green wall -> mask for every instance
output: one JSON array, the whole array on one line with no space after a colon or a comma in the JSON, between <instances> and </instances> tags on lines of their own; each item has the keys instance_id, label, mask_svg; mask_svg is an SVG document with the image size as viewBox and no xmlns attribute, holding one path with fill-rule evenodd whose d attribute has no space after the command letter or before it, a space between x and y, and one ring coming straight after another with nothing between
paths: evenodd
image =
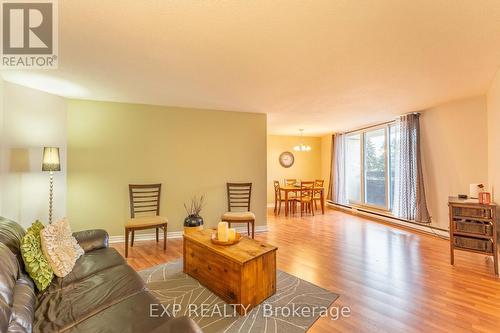
<instances>
[{"instance_id":1,"label":"green wall","mask_svg":"<svg viewBox=\"0 0 500 333\"><path fill-rule=\"evenodd\" d=\"M266 225L266 115L260 114L231 112L79 100L68 100L68 216L74 230L97 228L106 229L110 235L123 235L124 225L129 215L128 183L162 183L161 214L169 219L169 231L181 231L183 220L186 214L182 205L194 195L205 194L206 206L202 212L207 227L216 226L220 216L226 209L226 194L225 183L229 181L253 182L252 209L257 217L256 225Z\"/></svg>"}]
</instances>

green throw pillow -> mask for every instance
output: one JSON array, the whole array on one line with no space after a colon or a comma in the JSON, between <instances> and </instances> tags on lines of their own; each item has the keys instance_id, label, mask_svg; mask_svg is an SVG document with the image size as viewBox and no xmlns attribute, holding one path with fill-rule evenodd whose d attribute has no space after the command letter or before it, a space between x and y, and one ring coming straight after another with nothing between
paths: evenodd
<instances>
[{"instance_id":1,"label":"green throw pillow","mask_svg":"<svg viewBox=\"0 0 500 333\"><path fill-rule=\"evenodd\" d=\"M45 226L37 219L27 231L24 237L22 238L20 247L23 260L25 264L25 268L28 273L36 285L39 291L45 290L51 282L53 278L53 271L42 251L41 244L40 232Z\"/></svg>"}]
</instances>

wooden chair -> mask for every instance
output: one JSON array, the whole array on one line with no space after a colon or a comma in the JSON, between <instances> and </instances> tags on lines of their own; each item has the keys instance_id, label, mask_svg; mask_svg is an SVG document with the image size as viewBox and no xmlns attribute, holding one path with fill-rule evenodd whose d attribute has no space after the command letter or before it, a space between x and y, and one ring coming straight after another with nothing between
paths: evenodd
<instances>
[{"instance_id":1,"label":"wooden chair","mask_svg":"<svg viewBox=\"0 0 500 333\"><path fill-rule=\"evenodd\" d=\"M315 188L314 195L313 201L314 199L314 206L316 211L318 209L317 204L318 200L319 201L321 205L322 195L322 189L315 189L318 188L323 188L324 184L324 180L317 179L314 181L315 185L314 183Z\"/></svg>"},{"instance_id":2,"label":"wooden chair","mask_svg":"<svg viewBox=\"0 0 500 333\"><path fill-rule=\"evenodd\" d=\"M287 186L295 186L297 183L297 179L284 179L284 185ZM290 192L289 195L289 200L295 200L298 196L298 191L296 192Z\"/></svg>"},{"instance_id":3,"label":"wooden chair","mask_svg":"<svg viewBox=\"0 0 500 333\"><path fill-rule=\"evenodd\" d=\"M152 229L156 229L156 242L159 242L159 229L163 229L163 249L166 250L167 228L168 219L160 216L160 204L161 184L135 185L129 184L130 212L131 217L128 221L125 227L125 257L128 257L128 251L129 235L131 232L131 247L133 246L135 233L136 230Z\"/></svg>"},{"instance_id":4,"label":"wooden chair","mask_svg":"<svg viewBox=\"0 0 500 333\"><path fill-rule=\"evenodd\" d=\"M286 201L285 200L285 199L281 197L281 192L280 185L279 181L273 181L275 194L274 214L277 215L279 215L281 210L281 203ZM289 199L289 205L291 208L291 202Z\"/></svg>"},{"instance_id":5,"label":"wooden chair","mask_svg":"<svg viewBox=\"0 0 500 333\"><path fill-rule=\"evenodd\" d=\"M221 216L221 220L227 222L230 228L231 224L242 223L247 224L247 232L250 237L250 224L252 229L251 236L254 239L255 231L255 217L254 213L250 212L251 193L252 183L227 183L227 189L228 211Z\"/></svg>"},{"instance_id":6,"label":"wooden chair","mask_svg":"<svg viewBox=\"0 0 500 333\"><path fill-rule=\"evenodd\" d=\"M301 217L303 214L305 210L306 213L309 212L314 216L313 202L315 190L314 191L315 186L315 182L313 181L301 181L300 186L300 194L297 200L300 204L300 211Z\"/></svg>"}]
</instances>

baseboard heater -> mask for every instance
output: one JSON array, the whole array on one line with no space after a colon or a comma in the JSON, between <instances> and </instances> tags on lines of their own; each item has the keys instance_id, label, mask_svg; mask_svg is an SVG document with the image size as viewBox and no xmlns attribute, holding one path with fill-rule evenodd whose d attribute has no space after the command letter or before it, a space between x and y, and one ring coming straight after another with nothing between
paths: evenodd
<instances>
[{"instance_id":1,"label":"baseboard heater","mask_svg":"<svg viewBox=\"0 0 500 333\"><path fill-rule=\"evenodd\" d=\"M365 216L372 217L376 218L385 222L387 222L425 232L434 235L441 237L449 238L449 230L428 225L421 224L416 222L403 219L377 212L372 211L361 207L354 207L346 205L335 203L331 201L327 201L327 204L344 210L348 210L352 212L361 213Z\"/></svg>"}]
</instances>

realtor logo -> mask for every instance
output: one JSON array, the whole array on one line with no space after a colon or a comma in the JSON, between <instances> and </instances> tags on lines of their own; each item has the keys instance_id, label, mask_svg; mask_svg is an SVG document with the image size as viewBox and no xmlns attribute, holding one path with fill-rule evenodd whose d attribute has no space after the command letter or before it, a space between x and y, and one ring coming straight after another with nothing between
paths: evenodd
<instances>
[{"instance_id":1,"label":"realtor logo","mask_svg":"<svg viewBox=\"0 0 500 333\"><path fill-rule=\"evenodd\" d=\"M34 0L28 1L2 0L1 2L2 34L1 32L2 40L1 67L12 69L44 69L57 68L57 53L58 49L57 30L57 2L54 0Z\"/></svg>"}]
</instances>

